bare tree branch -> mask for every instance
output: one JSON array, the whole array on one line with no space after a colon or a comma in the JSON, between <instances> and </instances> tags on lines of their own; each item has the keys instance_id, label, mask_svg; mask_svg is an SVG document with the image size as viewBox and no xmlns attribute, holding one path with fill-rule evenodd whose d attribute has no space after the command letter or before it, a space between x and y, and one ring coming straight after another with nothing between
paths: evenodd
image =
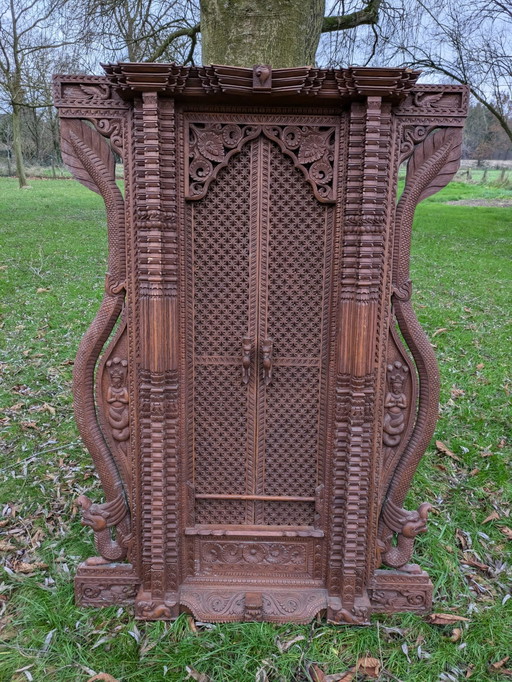
<instances>
[{"instance_id":1,"label":"bare tree branch","mask_svg":"<svg viewBox=\"0 0 512 682\"><path fill-rule=\"evenodd\" d=\"M370 24L377 24L379 20L379 11L382 0L370 0L366 6L361 10L348 14L336 16L328 16L324 17L322 27L322 33L351 29L361 25Z\"/></svg>"},{"instance_id":2,"label":"bare tree branch","mask_svg":"<svg viewBox=\"0 0 512 682\"><path fill-rule=\"evenodd\" d=\"M173 41L180 37L185 36L196 39L197 33L201 32L199 23L194 26L186 28L179 29L171 33L150 56L147 60L151 62L156 61L159 57L163 55L166 50Z\"/></svg>"}]
</instances>

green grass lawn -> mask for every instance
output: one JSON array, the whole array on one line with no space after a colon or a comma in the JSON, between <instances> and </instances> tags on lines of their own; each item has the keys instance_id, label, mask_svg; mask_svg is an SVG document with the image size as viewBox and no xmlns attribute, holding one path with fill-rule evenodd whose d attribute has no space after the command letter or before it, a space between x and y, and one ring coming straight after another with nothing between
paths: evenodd
<instances>
[{"instance_id":1,"label":"green grass lawn","mask_svg":"<svg viewBox=\"0 0 512 682\"><path fill-rule=\"evenodd\" d=\"M79 561L93 553L91 530L82 528L74 501L83 492L98 498L98 485L89 456L79 442L72 415L70 387L72 363L78 343L99 305L104 283L106 236L102 199L75 182L34 180L30 190L18 191L15 179L0 179L0 297L3 302L0 349L0 423L3 437L0 464L0 638L0 680L83 681L102 671L121 681L199 680L215 682L305 682L312 663L328 674L343 673L365 655L381 660L380 680L411 682L511 679L512 660L492 668L512 652L510 435L511 351L512 209L443 204L445 200L512 198L511 189L454 183L418 208L414 231L412 270L417 314L436 347L442 378L440 414L436 435L453 456L430 447L418 471L408 503L413 508L426 499L435 505L426 535L418 538L415 560L428 570L435 585L435 611L456 614L469 620L450 626L431 625L417 615L377 616L369 628L334 627L318 621L309 626L275 626L268 624L197 625L184 614L174 624L134 622L130 608L78 609L73 602L72 576Z\"/></svg>"}]
</instances>

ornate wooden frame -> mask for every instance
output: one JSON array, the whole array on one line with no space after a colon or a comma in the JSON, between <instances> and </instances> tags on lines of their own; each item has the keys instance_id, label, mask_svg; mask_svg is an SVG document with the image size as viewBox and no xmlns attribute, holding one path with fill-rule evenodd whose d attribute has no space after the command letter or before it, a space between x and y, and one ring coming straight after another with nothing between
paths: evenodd
<instances>
[{"instance_id":1,"label":"ornate wooden frame","mask_svg":"<svg viewBox=\"0 0 512 682\"><path fill-rule=\"evenodd\" d=\"M82 495L83 523L93 528L98 555L80 564L75 581L77 602L84 605L134 604L138 619L172 619L185 609L205 621L263 620L275 622L306 622L325 610L330 622L364 624L374 612L425 611L431 606L432 586L426 573L411 562L415 535L426 530L427 502L412 512L402 508L411 480L434 430L438 409L438 372L433 351L412 310L409 259L412 220L416 204L448 183L458 168L469 91L463 86L416 85L418 72L399 69L356 68L329 70L305 67L285 69L119 63L105 66L106 76L55 76L55 102L61 116L62 158L77 180L102 196L107 210L109 250L105 292L100 310L80 344L74 371L75 412L81 436L93 459L107 501L98 505ZM215 185L221 188L235 159L252 158L249 203L259 225L268 225L268 157L275 149L291 163L312 193L308 206L327 226L323 310L323 355L299 360L303 367L318 367L321 379L319 472L309 495L266 494L258 483L244 491L208 494L196 489L190 458L190 336L187 326L193 304L187 240L191 214ZM242 339L239 357L215 354L203 361L220 367L239 361L244 386L268 386L274 373L299 361L273 353L272 340L263 338L259 348L250 334ZM244 523L216 523L195 518L200 500L217 499L217 510L228 509L235 496L246 514ZM265 504L292 504L314 514L308 522L265 524ZM124 163L125 195L115 182L115 156ZM407 160L406 186L397 202L398 167ZM279 196L274 201L306 203L306 188L297 197Z\"/></svg>"}]
</instances>

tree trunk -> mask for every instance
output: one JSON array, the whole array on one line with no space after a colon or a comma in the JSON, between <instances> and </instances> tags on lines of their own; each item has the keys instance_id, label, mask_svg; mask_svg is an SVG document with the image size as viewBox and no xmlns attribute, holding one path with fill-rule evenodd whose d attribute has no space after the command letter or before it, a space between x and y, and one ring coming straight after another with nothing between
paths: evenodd
<instances>
[{"instance_id":1,"label":"tree trunk","mask_svg":"<svg viewBox=\"0 0 512 682\"><path fill-rule=\"evenodd\" d=\"M21 107L17 104L13 103L12 122L13 144L13 149L15 157L16 169L18 179L20 188L26 187L28 185L26 175L22 151L21 134Z\"/></svg>"},{"instance_id":2,"label":"tree trunk","mask_svg":"<svg viewBox=\"0 0 512 682\"><path fill-rule=\"evenodd\" d=\"M207 64L225 64L237 66L251 67L255 64L268 64L275 68L283 68L315 64L315 56L321 32L325 6L325 0L231 0L201 0L202 63Z\"/></svg>"}]
</instances>

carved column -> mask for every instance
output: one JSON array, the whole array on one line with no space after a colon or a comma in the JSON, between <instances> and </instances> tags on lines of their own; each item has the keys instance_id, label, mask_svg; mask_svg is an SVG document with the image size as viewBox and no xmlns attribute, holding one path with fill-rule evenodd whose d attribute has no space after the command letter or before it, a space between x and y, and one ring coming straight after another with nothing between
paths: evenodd
<instances>
[{"instance_id":1,"label":"carved column","mask_svg":"<svg viewBox=\"0 0 512 682\"><path fill-rule=\"evenodd\" d=\"M374 423L377 394L379 336L382 332L382 308L384 296L384 262L386 251L386 228L388 208L390 137L389 105L383 105L381 97L369 95L365 103L353 102L350 112L346 194L343 230L340 295L338 317L338 335L334 462L334 524L332 532L329 572L329 618L334 621L363 622L367 617L369 604L365 595L364 586L368 551L373 547L373 539L366 529L372 513L373 477L372 473L375 457Z\"/></svg>"},{"instance_id":2,"label":"carved column","mask_svg":"<svg viewBox=\"0 0 512 682\"><path fill-rule=\"evenodd\" d=\"M137 614L142 617L167 617L176 613L177 565L177 396L178 386L177 357L177 246L175 196L175 168L173 100L161 103L156 92L144 92L136 105L135 164L137 239L138 297L141 345L139 372L140 410L140 449L142 520L142 587L136 601Z\"/></svg>"}]
</instances>

